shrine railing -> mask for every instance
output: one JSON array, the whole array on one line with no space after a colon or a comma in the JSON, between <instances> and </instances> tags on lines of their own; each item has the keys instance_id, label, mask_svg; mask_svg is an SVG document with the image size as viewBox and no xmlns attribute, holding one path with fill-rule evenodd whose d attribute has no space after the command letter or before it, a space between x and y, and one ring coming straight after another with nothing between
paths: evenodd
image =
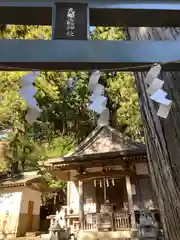
<instances>
[{"instance_id":1,"label":"shrine railing","mask_svg":"<svg viewBox=\"0 0 180 240\"><path fill-rule=\"evenodd\" d=\"M125 213L115 212L114 216L115 220L115 229L118 230L127 230L131 228L130 218L129 214Z\"/></svg>"},{"instance_id":2,"label":"shrine railing","mask_svg":"<svg viewBox=\"0 0 180 240\"><path fill-rule=\"evenodd\" d=\"M113 214L109 213L105 214L103 213L99 213L87 214L85 217L84 227L84 231L108 231L106 230L114 231L129 230L131 227L130 218L128 213L122 213L117 211Z\"/></svg>"}]
</instances>

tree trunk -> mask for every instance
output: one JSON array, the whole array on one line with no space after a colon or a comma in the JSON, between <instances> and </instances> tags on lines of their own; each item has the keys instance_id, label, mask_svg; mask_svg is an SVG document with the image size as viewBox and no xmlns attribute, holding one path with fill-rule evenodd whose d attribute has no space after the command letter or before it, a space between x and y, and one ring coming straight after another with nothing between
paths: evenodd
<instances>
[{"instance_id":1,"label":"tree trunk","mask_svg":"<svg viewBox=\"0 0 180 240\"><path fill-rule=\"evenodd\" d=\"M166 240L180 240L180 73L161 73L160 78L166 82L164 88L170 98L173 102L173 106L167 119L162 119L157 116L157 105L151 101L145 91L144 80L146 73L135 73L135 78L140 101L141 113L145 130L145 137L147 149L149 168L151 176L153 188L157 197L157 201L160 211L165 237ZM128 28L127 31L128 40L169 40L176 39L180 32L180 28L148 28L142 27L140 28Z\"/></svg>"}]
</instances>

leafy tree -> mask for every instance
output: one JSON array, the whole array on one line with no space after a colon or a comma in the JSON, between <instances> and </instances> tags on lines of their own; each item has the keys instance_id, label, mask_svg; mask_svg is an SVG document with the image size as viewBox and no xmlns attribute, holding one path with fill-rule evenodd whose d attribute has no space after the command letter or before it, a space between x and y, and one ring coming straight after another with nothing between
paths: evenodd
<instances>
[{"instance_id":1,"label":"leafy tree","mask_svg":"<svg viewBox=\"0 0 180 240\"><path fill-rule=\"evenodd\" d=\"M75 137L71 134L72 135L59 136L53 139L52 138L51 144L46 145L44 155L44 156L48 157L47 156L51 158L59 156L64 156L68 154L69 152L73 151L75 144Z\"/></svg>"},{"instance_id":2,"label":"leafy tree","mask_svg":"<svg viewBox=\"0 0 180 240\"><path fill-rule=\"evenodd\" d=\"M72 133L76 134L77 142L81 141L93 128L93 122L91 121L92 115L87 109L88 99L88 93L87 89L88 75L85 73L72 73L49 72L47 73L42 73L40 78L37 84L38 92L37 99L40 106L44 109L42 116L41 115L42 122L46 121L52 123L54 130L56 134L67 134ZM74 84L73 88L68 88L67 82L69 78L74 80Z\"/></svg>"}]
</instances>

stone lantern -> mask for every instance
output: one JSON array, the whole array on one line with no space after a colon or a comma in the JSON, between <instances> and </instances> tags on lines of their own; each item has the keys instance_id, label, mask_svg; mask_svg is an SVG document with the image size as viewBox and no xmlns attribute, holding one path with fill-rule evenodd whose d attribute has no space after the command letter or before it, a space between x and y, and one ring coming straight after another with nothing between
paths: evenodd
<instances>
[{"instance_id":1,"label":"stone lantern","mask_svg":"<svg viewBox=\"0 0 180 240\"><path fill-rule=\"evenodd\" d=\"M139 231L139 239L144 240L157 240L158 238L158 228L157 224L152 215L151 211L147 210L143 210L140 214L140 218Z\"/></svg>"}]
</instances>

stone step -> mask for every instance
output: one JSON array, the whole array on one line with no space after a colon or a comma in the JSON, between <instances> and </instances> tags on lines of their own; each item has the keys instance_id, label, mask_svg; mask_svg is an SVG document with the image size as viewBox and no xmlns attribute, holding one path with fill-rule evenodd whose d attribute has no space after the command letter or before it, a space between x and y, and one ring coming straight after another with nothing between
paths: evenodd
<instances>
[{"instance_id":1,"label":"stone step","mask_svg":"<svg viewBox=\"0 0 180 240\"><path fill-rule=\"evenodd\" d=\"M26 237L35 237L36 235L35 236L36 232L31 231L33 232L29 231L31 232L26 232Z\"/></svg>"}]
</instances>

